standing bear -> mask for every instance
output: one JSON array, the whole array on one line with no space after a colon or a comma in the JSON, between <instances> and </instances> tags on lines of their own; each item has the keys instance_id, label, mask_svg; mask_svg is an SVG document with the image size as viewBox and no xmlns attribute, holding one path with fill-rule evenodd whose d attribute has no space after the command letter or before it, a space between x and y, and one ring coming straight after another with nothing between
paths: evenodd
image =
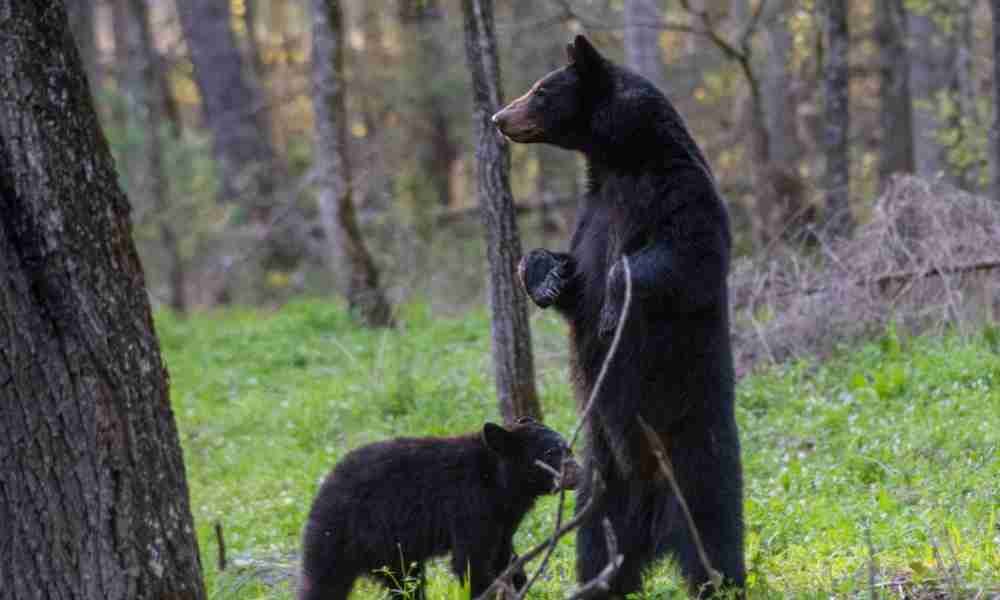
<instances>
[{"instance_id":1,"label":"standing bear","mask_svg":"<svg viewBox=\"0 0 1000 600\"><path fill-rule=\"evenodd\" d=\"M628 257L632 295L618 350L612 358L590 419L578 507L590 500L595 470L607 485L596 512L577 534L577 574L581 583L594 577L609 563L600 521L609 516L625 559L606 596L622 596L640 589L644 572L653 560L668 554L676 560L694 596L714 592L678 502L660 471L637 417L641 417L657 432L697 525L711 567L722 574L727 588L742 588L745 579L740 446L734 412L734 374L729 327L727 279L731 241L728 216L710 168L675 108L650 81L605 59L582 35L568 46L569 64L545 76L492 118L502 134L518 143L546 143L582 152L587 159L589 183L568 254L536 248L522 259L519 270L526 292L539 307L555 307L570 323L572 371L579 403L587 400L606 356L625 301L625 273L621 258Z\"/></svg>"}]
</instances>

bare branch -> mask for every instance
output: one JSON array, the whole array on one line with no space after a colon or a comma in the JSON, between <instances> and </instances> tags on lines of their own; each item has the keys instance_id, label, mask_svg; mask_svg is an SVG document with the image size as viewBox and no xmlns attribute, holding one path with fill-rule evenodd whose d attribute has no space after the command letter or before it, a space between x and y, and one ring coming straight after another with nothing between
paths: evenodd
<instances>
[{"instance_id":1,"label":"bare branch","mask_svg":"<svg viewBox=\"0 0 1000 600\"><path fill-rule=\"evenodd\" d=\"M621 260L624 271L625 286L625 296L622 311L618 321L613 339L587 402L583 410L569 442L571 449L575 443L595 404L596 399L602 385L611 361L615 357L623 329L629 313L632 299L632 286L630 266L627 256L623 255Z\"/></svg>"}]
</instances>

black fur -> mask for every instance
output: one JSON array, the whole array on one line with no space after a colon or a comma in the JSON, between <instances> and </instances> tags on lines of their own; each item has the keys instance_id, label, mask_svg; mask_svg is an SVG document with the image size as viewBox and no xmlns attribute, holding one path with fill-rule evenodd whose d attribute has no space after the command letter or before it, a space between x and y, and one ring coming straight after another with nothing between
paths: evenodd
<instances>
[{"instance_id":1,"label":"black fur","mask_svg":"<svg viewBox=\"0 0 1000 600\"><path fill-rule=\"evenodd\" d=\"M670 101L646 79L603 58L581 35L569 48L570 64L544 77L526 94L495 115L494 122L513 141L548 143L584 153L589 161L589 185L568 254L536 250L525 256L520 269L527 292L539 306L553 305L570 321L572 359L578 399L586 400L604 359L623 304L625 284L621 256L628 256L634 297L617 354L612 360L589 427L583 479L577 506L583 506L590 494L591 472L598 471L608 485L602 508L578 533L578 577L583 582L595 576L608 562L600 519L610 516L626 560L608 595L622 595L640 589L643 572L655 558L670 553L678 562L694 594L703 593L707 578L677 503L660 473L635 417L639 414L659 433L695 519L713 567L723 573L728 585L742 587L745 580L740 447L734 413L734 374L729 329L727 279L731 243L728 216L708 164Z\"/></svg>"},{"instance_id":2,"label":"black fur","mask_svg":"<svg viewBox=\"0 0 1000 600\"><path fill-rule=\"evenodd\" d=\"M559 488L553 476L534 463L540 459L558 471L569 448L558 433L530 419L522 418L509 430L487 422L481 433L452 438L401 438L362 447L347 454L326 479L313 503L303 537L303 566L299 594L300 600L345 600L358 576L373 575L391 588L399 588L405 576L417 578L416 597L422 597L423 561L450 552L453 573L463 580L468 574L473 595L479 595L513 560L512 538L520 523L537 498ZM570 463L569 476L561 485L572 490L576 481L575 463ZM388 574L373 573L386 568Z\"/></svg>"}]
</instances>

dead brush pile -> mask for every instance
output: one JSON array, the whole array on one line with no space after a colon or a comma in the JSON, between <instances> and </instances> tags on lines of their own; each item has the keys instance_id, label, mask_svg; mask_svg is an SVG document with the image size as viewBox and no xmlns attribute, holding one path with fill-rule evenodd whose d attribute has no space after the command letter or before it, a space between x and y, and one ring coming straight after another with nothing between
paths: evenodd
<instances>
[{"instance_id":1,"label":"dead brush pile","mask_svg":"<svg viewBox=\"0 0 1000 600\"><path fill-rule=\"evenodd\" d=\"M964 329L985 319L996 320L1000 309L1000 206L990 199L969 194L944 184L911 177L897 177L873 208L871 219L846 240L820 239L811 251L775 246L762 255L736 264L731 280L733 301L733 330L738 374L743 375L757 366L809 354L823 356L841 343L880 333L891 323L908 332L916 333L952 326Z\"/></svg>"}]
</instances>

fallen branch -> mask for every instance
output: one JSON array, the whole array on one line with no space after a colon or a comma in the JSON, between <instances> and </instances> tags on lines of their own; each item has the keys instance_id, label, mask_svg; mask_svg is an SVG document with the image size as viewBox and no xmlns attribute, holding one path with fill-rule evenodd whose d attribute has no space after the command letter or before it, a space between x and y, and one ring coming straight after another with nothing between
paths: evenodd
<instances>
[{"instance_id":1,"label":"fallen branch","mask_svg":"<svg viewBox=\"0 0 1000 600\"><path fill-rule=\"evenodd\" d=\"M890 283L908 282L920 279L950 275L961 275L979 272L988 272L1000 268L1000 259L989 259L966 264L938 266L922 269L894 272L878 276L854 280L850 283L857 286L867 286L876 285L882 290ZM782 298L792 296L813 296L834 288L828 285L779 291L774 294L774 298ZM737 310L749 306L756 295L734 304L733 309ZM771 287L772 281L769 277L761 286L761 292Z\"/></svg>"}]
</instances>

